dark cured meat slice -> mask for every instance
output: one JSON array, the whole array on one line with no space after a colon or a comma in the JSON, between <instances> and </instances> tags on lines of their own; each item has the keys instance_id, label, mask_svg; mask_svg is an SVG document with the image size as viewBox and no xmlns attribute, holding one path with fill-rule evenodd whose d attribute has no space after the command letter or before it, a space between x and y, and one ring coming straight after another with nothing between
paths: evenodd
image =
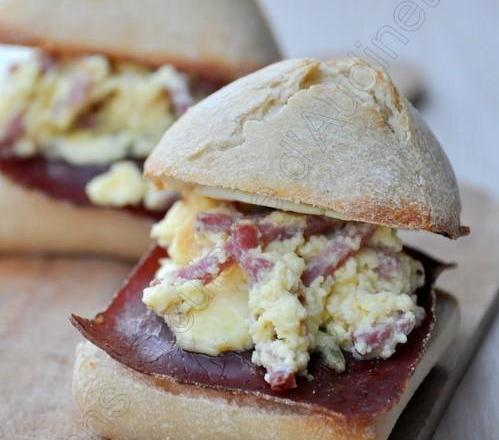
<instances>
[{"instance_id":1,"label":"dark cured meat slice","mask_svg":"<svg viewBox=\"0 0 499 440\"><path fill-rule=\"evenodd\" d=\"M71 165L61 160L48 160L42 157L38 157L26 159L0 157L0 172L14 183L29 189L40 191L55 199L62 200L81 206L96 206L89 200L85 190L86 184L94 177L107 171L109 167L108 165L87 165L79 166ZM123 209L137 215L158 220L164 217L164 211L151 211L141 207L114 208ZM144 161L136 161L141 168Z\"/></svg>"},{"instance_id":2,"label":"dark cured meat slice","mask_svg":"<svg viewBox=\"0 0 499 440\"><path fill-rule=\"evenodd\" d=\"M104 165L91 165L77 166L71 165L60 160L48 160L41 157L25 158L27 159L9 158L4 158L0 159L0 170L3 174L14 182L24 187L41 191L54 198L69 201L78 205L92 205L85 192L85 186L94 177L107 171L110 166Z\"/></svg>"},{"instance_id":3,"label":"dark cured meat slice","mask_svg":"<svg viewBox=\"0 0 499 440\"><path fill-rule=\"evenodd\" d=\"M434 296L432 287L437 277L446 266L414 250L406 249L408 253L422 262L426 271L426 285L417 291L419 304L425 308L426 316L421 325L410 334L407 344L399 345L396 354L387 360L374 360L358 361L347 355L346 373L338 374L321 363L317 356L313 356L308 369L315 378L311 381L299 376L297 387L284 393L272 392L264 379L264 369L251 364L251 352L236 353L232 351L216 357L184 351L175 345L174 336L162 319L146 309L141 300L143 290L150 282L159 266L159 259L165 257L167 252L156 246L143 258L118 292L109 308L92 320L86 319L73 315L71 321L87 339L102 349L119 362L139 372L150 375L168 376L179 382L248 393L260 393L270 398L291 400L298 404L312 405L319 411L332 411L349 416L370 416L387 410L396 403L404 389L406 381L412 374L429 338L434 318Z\"/></svg>"}]
</instances>

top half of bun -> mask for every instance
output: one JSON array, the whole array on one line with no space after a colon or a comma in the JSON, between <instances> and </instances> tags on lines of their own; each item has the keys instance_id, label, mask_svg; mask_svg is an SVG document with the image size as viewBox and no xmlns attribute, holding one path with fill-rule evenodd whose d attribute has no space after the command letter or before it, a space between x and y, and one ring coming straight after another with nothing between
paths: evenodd
<instances>
[{"instance_id":1,"label":"top half of bun","mask_svg":"<svg viewBox=\"0 0 499 440\"><path fill-rule=\"evenodd\" d=\"M467 233L467 228L460 225L460 200L455 175L445 154L437 140L419 114L397 90L386 73L357 58L341 58L326 62L310 59L287 60L272 65L232 83L190 109L165 135L146 163L146 174L160 185L165 182L193 185L203 188L207 194L290 210L324 214L348 220L362 221L397 228L428 230L455 238Z\"/></svg>"},{"instance_id":2,"label":"top half of bun","mask_svg":"<svg viewBox=\"0 0 499 440\"><path fill-rule=\"evenodd\" d=\"M271 32L256 3L252 0L216 0L210 1L182 0L4 0L0 2L0 42L5 43L39 47L47 51L66 54L101 53L111 57L128 59L153 66L167 63L171 63L184 70L221 80L228 81L279 59L279 53Z\"/></svg>"}]
</instances>

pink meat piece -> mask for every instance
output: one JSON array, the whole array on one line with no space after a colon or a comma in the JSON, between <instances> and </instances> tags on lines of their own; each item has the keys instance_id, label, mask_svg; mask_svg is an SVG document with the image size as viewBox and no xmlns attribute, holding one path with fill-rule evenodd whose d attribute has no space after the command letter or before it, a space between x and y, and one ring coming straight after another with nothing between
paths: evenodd
<instances>
[{"instance_id":1,"label":"pink meat piece","mask_svg":"<svg viewBox=\"0 0 499 440\"><path fill-rule=\"evenodd\" d=\"M358 332L354 334L354 343L360 343L365 344L367 348L366 351L370 355L378 354L382 352L384 347L386 343L392 339L394 334L394 326L389 324L384 323L375 326L369 331Z\"/></svg>"},{"instance_id":2,"label":"pink meat piece","mask_svg":"<svg viewBox=\"0 0 499 440\"><path fill-rule=\"evenodd\" d=\"M67 105L77 107L83 104L86 100L90 90L91 84L90 76L80 73L74 76L68 96L67 101Z\"/></svg>"},{"instance_id":3,"label":"pink meat piece","mask_svg":"<svg viewBox=\"0 0 499 440\"><path fill-rule=\"evenodd\" d=\"M195 227L197 231L222 232L229 233L233 224L237 217L234 215L222 213L212 213L206 212L204 213L199 213L196 218Z\"/></svg>"},{"instance_id":4,"label":"pink meat piece","mask_svg":"<svg viewBox=\"0 0 499 440\"><path fill-rule=\"evenodd\" d=\"M217 277L222 271L233 263L233 258L225 253L225 251L219 248L215 248L189 265L178 269L177 276L182 279L191 280L200 280L205 285L207 284Z\"/></svg>"},{"instance_id":5,"label":"pink meat piece","mask_svg":"<svg viewBox=\"0 0 499 440\"><path fill-rule=\"evenodd\" d=\"M307 269L303 272L302 279L305 286L310 286L315 279L321 276L325 278L331 275L351 256L361 247L365 245L374 232L374 228L372 225L351 223L335 233L330 239L324 251L310 261ZM360 243L359 247L352 245L352 241L356 243Z\"/></svg>"},{"instance_id":6,"label":"pink meat piece","mask_svg":"<svg viewBox=\"0 0 499 440\"><path fill-rule=\"evenodd\" d=\"M259 231L261 244L264 247L274 241L282 241L292 238L299 233L303 233L305 238L307 238L313 235L328 234L336 230L343 224L341 221L321 216L306 216L306 224L304 228L298 225L276 225L268 221L266 217L256 216L248 216L244 217L239 214L212 213L208 212L198 214L196 224L197 230L205 230L213 232L224 232L229 233L230 229L235 222L240 219L245 219L249 222L255 224Z\"/></svg>"},{"instance_id":7,"label":"pink meat piece","mask_svg":"<svg viewBox=\"0 0 499 440\"><path fill-rule=\"evenodd\" d=\"M261 222L257 225L261 235L262 245L266 246L274 241L283 241L289 239L293 237L299 232L300 232L300 228L296 225L282 226L276 226L270 223Z\"/></svg>"},{"instance_id":8,"label":"pink meat piece","mask_svg":"<svg viewBox=\"0 0 499 440\"><path fill-rule=\"evenodd\" d=\"M235 224L232 228L232 233L231 238L227 245L230 250L229 251L235 258L241 267L247 274L253 283L261 280L264 274L268 272L273 267L273 263L265 258L260 256L256 253L250 251L257 248L260 244L261 235L258 226L254 224L245 222Z\"/></svg>"},{"instance_id":9,"label":"pink meat piece","mask_svg":"<svg viewBox=\"0 0 499 440\"><path fill-rule=\"evenodd\" d=\"M329 234L338 228L343 223L340 221L322 216L306 215L306 225L303 227L296 225L281 225L277 226L263 220L258 223L258 227L261 233L263 247L274 241L282 241L293 238L298 233L303 233L304 238L306 239L313 235L325 235Z\"/></svg>"},{"instance_id":10,"label":"pink meat piece","mask_svg":"<svg viewBox=\"0 0 499 440\"><path fill-rule=\"evenodd\" d=\"M276 371L269 372L265 375L265 379L270 385L272 391L281 392L298 387L297 386L296 381L296 375L294 371L288 370L278 370Z\"/></svg>"},{"instance_id":11,"label":"pink meat piece","mask_svg":"<svg viewBox=\"0 0 499 440\"><path fill-rule=\"evenodd\" d=\"M56 116L67 107L73 108L77 108L84 104L90 91L91 85L91 78L82 72L80 72L72 76L70 88L67 95L62 99L54 103L53 112ZM76 122L77 126L80 123L77 118Z\"/></svg>"},{"instance_id":12,"label":"pink meat piece","mask_svg":"<svg viewBox=\"0 0 499 440\"><path fill-rule=\"evenodd\" d=\"M230 235L226 247L226 252L233 257L248 274L252 282L260 281L264 273L273 267L273 263L266 259L248 251L259 246L265 247L274 241L280 241L289 239L302 232L306 238L319 234L329 234L337 230L344 222L321 216L306 216L306 226L294 225L275 225L265 217L257 216L243 216L239 214L212 213L208 212L197 214L196 227L198 231L224 232ZM326 274L328 269L333 270L347 258L352 250L337 237L337 243L333 246L337 261L332 267L329 259L313 262L312 267L305 275L305 281L309 278L313 281L320 273ZM362 231L362 227L358 226L353 233L350 226L344 229L344 237L351 235L353 239L357 230Z\"/></svg>"},{"instance_id":13,"label":"pink meat piece","mask_svg":"<svg viewBox=\"0 0 499 440\"><path fill-rule=\"evenodd\" d=\"M416 321L414 318L405 316L402 313L394 322L382 323L373 326L370 330L366 330L355 332L353 336L354 344L361 344L366 346L365 354L363 353L357 353L356 357L363 358L373 358L380 357L382 352L388 347L390 351L395 349L397 342L395 339L396 334L402 333L407 336L413 330L416 325Z\"/></svg>"},{"instance_id":14,"label":"pink meat piece","mask_svg":"<svg viewBox=\"0 0 499 440\"><path fill-rule=\"evenodd\" d=\"M327 235L333 232L339 228L343 225L342 221L323 216L307 215L306 220L306 226L303 232L304 236L306 239L314 235Z\"/></svg>"},{"instance_id":15,"label":"pink meat piece","mask_svg":"<svg viewBox=\"0 0 499 440\"><path fill-rule=\"evenodd\" d=\"M245 252L258 247L260 244L260 233L258 227L254 224L246 222L239 222L233 226L231 232L232 252L237 258Z\"/></svg>"},{"instance_id":16,"label":"pink meat piece","mask_svg":"<svg viewBox=\"0 0 499 440\"><path fill-rule=\"evenodd\" d=\"M273 263L270 261L262 257L253 256L249 254L243 254L238 261L241 266L246 273L250 278L251 282L254 283L261 281L264 275L268 272L273 268Z\"/></svg>"},{"instance_id":17,"label":"pink meat piece","mask_svg":"<svg viewBox=\"0 0 499 440\"><path fill-rule=\"evenodd\" d=\"M378 266L376 270L380 277L384 279L391 279L399 274L401 269L400 262L394 255L384 251L378 251L377 254L378 262Z\"/></svg>"},{"instance_id":18,"label":"pink meat piece","mask_svg":"<svg viewBox=\"0 0 499 440\"><path fill-rule=\"evenodd\" d=\"M0 146L9 147L24 135L24 127L23 122L22 115L16 113L12 115L7 122L4 135L0 142Z\"/></svg>"},{"instance_id":19,"label":"pink meat piece","mask_svg":"<svg viewBox=\"0 0 499 440\"><path fill-rule=\"evenodd\" d=\"M260 245L258 228L253 224L244 222L242 223L236 223L230 230L231 234L223 249L215 248L189 265L182 268L178 269L177 274L179 278L190 280L200 280L203 284L207 284L217 277L221 272L232 264L237 261L240 265L248 274L252 281L259 281L264 271L268 270L272 267L272 263L264 258L249 253L250 250L255 249Z\"/></svg>"}]
</instances>

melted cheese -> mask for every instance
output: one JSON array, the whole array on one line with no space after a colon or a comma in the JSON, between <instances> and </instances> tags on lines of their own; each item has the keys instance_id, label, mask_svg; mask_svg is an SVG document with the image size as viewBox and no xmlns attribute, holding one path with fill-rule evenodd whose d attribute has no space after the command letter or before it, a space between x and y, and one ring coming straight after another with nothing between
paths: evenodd
<instances>
[{"instance_id":1,"label":"melted cheese","mask_svg":"<svg viewBox=\"0 0 499 440\"><path fill-rule=\"evenodd\" d=\"M250 349L253 343L248 330L248 323L246 319L248 315L248 293L244 280L244 276L239 268L234 267L225 272L213 282L205 286L198 282L180 283L170 290L166 289L159 285L145 289L143 301L146 305L164 318L176 335L176 341L178 345L187 350L213 355L217 355L225 351L240 351Z\"/></svg>"},{"instance_id":2,"label":"melted cheese","mask_svg":"<svg viewBox=\"0 0 499 440\"><path fill-rule=\"evenodd\" d=\"M244 350L253 347L253 362L274 371L287 370L305 373L311 352L319 351L328 365L340 371L345 367L342 350L346 350L361 358L390 356L398 343L404 343L405 333L396 330L381 348L373 346L365 336L390 325L397 326L400 320L414 326L425 312L416 305L414 292L424 281L422 264L402 252L402 244L395 231L384 227L377 227L367 246L354 253L332 276L316 278L309 287L302 286L301 277L308 262L323 251L328 242L327 237L318 235L305 240L301 233L288 240L272 243L263 250L255 250L273 263L272 269L258 282L252 284L237 265L225 271L205 287L198 281L176 280L172 275L176 269L203 255L217 243L223 242L224 234L202 233L196 230L194 222L198 212L230 212L230 206L207 198L191 195L187 201L177 202L163 220L153 228L153 236L162 246L169 247L170 258L164 261L157 275L159 282L144 291L144 301L148 308L164 318L169 323L172 319L166 311L175 303L175 311L192 321L189 331L178 331L174 328L179 346L188 350L215 355L227 350ZM305 219L301 215L275 211L266 218L276 225L303 225ZM190 298L199 296L202 291L203 307L192 307ZM238 276L231 279L235 267Z\"/></svg>"}]
</instances>

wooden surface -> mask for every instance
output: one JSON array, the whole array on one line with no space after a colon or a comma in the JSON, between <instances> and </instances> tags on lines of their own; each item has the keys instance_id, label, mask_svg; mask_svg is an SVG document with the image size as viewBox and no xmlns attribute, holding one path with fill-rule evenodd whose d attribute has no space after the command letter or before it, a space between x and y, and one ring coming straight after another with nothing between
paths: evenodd
<instances>
[{"instance_id":1,"label":"wooden surface","mask_svg":"<svg viewBox=\"0 0 499 440\"><path fill-rule=\"evenodd\" d=\"M92 260L36 259L2 258L0 265L0 439L42 439L81 440L91 438L80 429L78 420L74 421L71 394L71 376L75 345L81 339L68 320L69 313L76 311L89 317L104 308L129 270L128 265L106 261Z\"/></svg>"},{"instance_id":2,"label":"wooden surface","mask_svg":"<svg viewBox=\"0 0 499 440\"><path fill-rule=\"evenodd\" d=\"M430 437L438 423L441 415L457 383L461 378L486 331L496 316L499 306L499 203L479 190L470 188L463 188L464 223L472 227L472 235L455 242L437 238L427 234L416 233L404 234L404 240L428 251L441 259L458 263L458 268L443 274L437 284L458 297L461 308L461 326L458 336L443 360L429 375L401 418L391 438L393 440L422 440ZM483 373L475 371L475 381L467 382L467 390L474 390L476 405L472 406L466 390L459 389L457 395L436 432L434 438L440 440L479 440L496 439L498 415L497 399L489 399L487 405L483 405L484 396L499 391L496 376L489 382L484 380ZM499 356L499 348L490 346L486 357ZM490 414L489 421L485 420L481 411L483 407ZM461 429L456 429L456 424L460 425ZM472 411L478 411L471 416ZM487 388L489 393L483 392Z\"/></svg>"},{"instance_id":3,"label":"wooden surface","mask_svg":"<svg viewBox=\"0 0 499 440\"><path fill-rule=\"evenodd\" d=\"M70 384L74 348L80 337L66 319L71 311L89 317L104 308L130 268L127 264L102 260L82 259L47 259L2 257L0 264L0 439L48 439L81 440L94 438L85 427L85 421L75 415L71 401ZM444 275L439 285L455 294L461 303L462 321L459 336L442 362L430 374L402 416L390 439L419 440L429 438L452 392L496 309L499 272L496 268L499 260L499 205L477 190L466 189L463 194L466 206L465 219L475 230L475 234L458 242L454 242L424 234L409 234L408 240L442 259L459 262L460 268ZM465 395L459 390L461 405L455 411L468 423L470 409ZM436 432L438 440L446 438L445 425ZM487 439L490 432L486 426L481 426L483 435L474 438Z\"/></svg>"}]
</instances>

